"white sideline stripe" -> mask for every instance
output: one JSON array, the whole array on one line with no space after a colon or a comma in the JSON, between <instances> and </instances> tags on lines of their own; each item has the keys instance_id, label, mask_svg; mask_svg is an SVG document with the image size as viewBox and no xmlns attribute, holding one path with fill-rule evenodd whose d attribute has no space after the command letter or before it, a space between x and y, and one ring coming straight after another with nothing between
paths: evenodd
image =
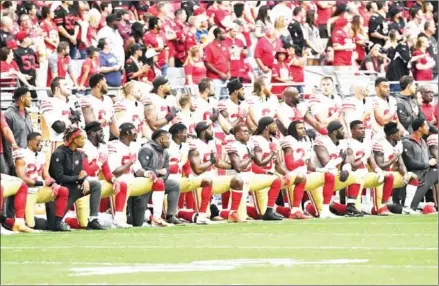
<instances>
[{"instance_id":1,"label":"white sideline stripe","mask_svg":"<svg viewBox=\"0 0 439 286\"><path fill-rule=\"evenodd\" d=\"M316 250L384 250L398 251L402 250L411 251L438 251L438 247L369 247L355 246L351 247L343 246L249 246L207 245L205 246L191 246L191 249L263 249L294 249L303 250L307 249ZM139 246L129 245L122 246L118 244L112 245L96 245L95 246L89 245L59 246L1 246L1 249L10 250L44 250L67 249L187 249L187 246L162 246L140 245Z\"/></svg>"},{"instance_id":2,"label":"white sideline stripe","mask_svg":"<svg viewBox=\"0 0 439 286\"><path fill-rule=\"evenodd\" d=\"M98 262L64 262L56 261L58 262L50 261L32 261L14 262L2 261L2 264L13 265L74 265L87 265L110 266L143 266L149 264L141 263L120 263ZM338 267L347 267L356 268L360 267L365 268L416 268L437 269L439 265L367 265L357 264L353 265L339 264L331 264L331 266ZM311 266L309 265L318 266L327 266L327 264L298 264L294 266ZM93 285L92 283L87 285Z\"/></svg>"}]
</instances>

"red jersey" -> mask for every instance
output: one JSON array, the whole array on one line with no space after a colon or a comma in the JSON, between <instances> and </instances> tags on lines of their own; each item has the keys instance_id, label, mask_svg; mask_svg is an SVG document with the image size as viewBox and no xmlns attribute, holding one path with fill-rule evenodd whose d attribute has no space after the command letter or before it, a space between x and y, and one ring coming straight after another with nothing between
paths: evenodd
<instances>
[{"instance_id":1,"label":"red jersey","mask_svg":"<svg viewBox=\"0 0 439 286\"><path fill-rule=\"evenodd\" d=\"M428 58L431 58L430 54L426 51L424 54L421 50L415 50L412 55L412 57L419 56L419 55L426 54L425 58L418 59L415 64L412 64L413 68L413 76L416 81L431 81L433 78L432 68L425 70L419 70L415 67L418 63L426 65L428 61Z\"/></svg>"},{"instance_id":2,"label":"red jersey","mask_svg":"<svg viewBox=\"0 0 439 286\"><path fill-rule=\"evenodd\" d=\"M228 37L227 36L224 42L229 48L230 54L230 68L231 76L234 77L244 77L246 74L246 70L245 63L244 61L246 57L242 54L242 50L244 49L245 45L242 40L236 38L232 39Z\"/></svg>"},{"instance_id":3,"label":"red jersey","mask_svg":"<svg viewBox=\"0 0 439 286\"><path fill-rule=\"evenodd\" d=\"M167 44L166 36L165 36L164 32L159 31L158 33L152 32L154 31L149 31L144 35L143 40L144 43L147 48L164 48ZM165 50L164 50L159 53L158 58L158 64L161 68L162 67L167 63L166 55L165 54Z\"/></svg>"},{"instance_id":4,"label":"red jersey","mask_svg":"<svg viewBox=\"0 0 439 286\"><path fill-rule=\"evenodd\" d=\"M1 61L0 64L0 72L3 73L14 71L18 72L19 70L17 63L14 60L10 62L12 63L8 63L5 61ZM8 78L3 78L5 77L0 78L0 88L12 87L17 86L17 80L15 75L11 76Z\"/></svg>"},{"instance_id":5,"label":"red jersey","mask_svg":"<svg viewBox=\"0 0 439 286\"><path fill-rule=\"evenodd\" d=\"M351 66L352 64L352 50L334 50L334 61L333 66ZM333 44L337 44L344 45L350 43L352 43L352 39L346 32L342 30L339 30L333 34Z\"/></svg>"},{"instance_id":6,"label":"red jersey","mask_svg":"<svg viewBox=\"0 0 439 286\"><path fill-rule=\"evenodd\" d=\"M90 76L96 73L98 73L99 63L99 58L97 58L94 62L92 59L88 58L84 60L84 61L82 64L80 77L79 77L81 80L84 75L86 67L87 68L89 69L86 80L85 79L84 85L85 87L89 87L89 80Z\"/></svg>"},{"instance_id":7,"label":"red jersey","mask_svg":"<svg viewBox=\"0 0 439 286\"><path fill-rule=\"evenodd\" d=\"M63 57L59 55L57 55L57 70L56 68L57 75L58 77L62 77L65 78L69 69L69 65L71 64L71 60L70 56L67 56ZM47 81L47 86L50 86L52 79L52 73L50 69L50 62L49 60L49 65Z\"/></svg>"},{"instance_id":8,"label":"red jersey","mask_svg":"<svg viewBox=\"0 0 439 286\"><path fill-rule=\"evenodd\" d=\"M205 51L205 61L209 63L215 67L218 71L226 74L229 70L230 53L228 47L224 42L219 45L214 41L206 46ZM220 79L219 75L207 69L207 77L213 79Z\"/></svg>"},{"instance_id":9,"label":"red jersey","mask_svg":"<svg viewBox=\"0 0 439 286\"><path fill-rule=\"evenodd\" d=\"M188 64L184 66L184 71L185 75L191 75L193 84L198 84L201 80L201 79L206 77L206 72L207 70L202 61L198 61L200 62L195 62L194 64L188 63ZM187 79L185 84L188 84ZM202 63L202 67L201 65Z\"/></svg>"},{"instance_id":10,"label":"red jersey","mask_svg":"<svg viewBox=\"0 0 439 286\"><path fill-rule=\"evenodd\" d=\"M294 82L298 82L300 83L305 81L304 78L304 67L302 66L289 65L291 66L289 67L292 78ZM298 58L298 56L294 55L292 56L294 60L294 58Z\"/></svg>"},{"instance_id":11,"label":"red jersey","mask_svg":"<svg viewBox=\"0 0 439 286\"><path fill-rule=\"evenodd\" d=\"M52 21L49 22L45 20L45 21L42 22L40 26L44 33L44 36L49 38L50 40L55 42L59 42L59 34L58 29L56 24ZM57 47L45 42L46 48L52 51L56 50Z\"/></svg>"},{"instance_id":12,"label":"red jersey","mask_svg":"<svg viewBox=\"0 0 439 286\"><path fill-rule=\"evenodd\" d=\"M317 25L326 25L326 24L331 17L332 11L332 7L328 8L321 8L319 4L320 1L316 1L317 8L317 12L318 16L316 22Z\"/></svg>"},{"instance_id":13,"label":"red jersey","mask_svg":"<svg viewBox=\"0 0 439 286\"><path fill-rule=\"evenodd\" d=\"M186 37L189 29L188 24L184 23L175 22L175 25L174 30L176 34L177 39L174 43L175 52L174 53L174 57L182 62L184 62L186 59L189 49L186 49L186 44L185 46L186 41Z\"/></svg>"},{"instance_id":14,"label":"red jersey","mask_svg":"<svg viewBox=\"0 0 439 286\"><path fill-rule=\"evenodd\" d=\"M273 65L272 70L272 83L280 83L280 81L276 80L275 77L279 77L284 80L289 81L290 81L292 76L291 75L290 70L287 63L283 62L277 62ZM283 86L273 86L271 90L273 94L278 95L283 93L287 86L285 85Z\"/></svg>"},{"instance_id":15,"label":"red jersey","mask_svg":"<svg viewBox=\"0 0 439 286\"><path fill-rule=\"evenodd\" d=\"M255 49L254 56L254 58L258 58L261 59L262 63L267 67L270 69L273 67L275 53L282 47L282 43L280 39L276 39L274 43L266 37L263 37L259 39Z\"/></svg>"}]
</instances>

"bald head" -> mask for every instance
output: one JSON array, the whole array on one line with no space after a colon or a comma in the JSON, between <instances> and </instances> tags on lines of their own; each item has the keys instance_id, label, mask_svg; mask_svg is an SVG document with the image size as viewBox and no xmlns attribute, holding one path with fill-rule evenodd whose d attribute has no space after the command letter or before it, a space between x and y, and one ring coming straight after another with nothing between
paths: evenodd
<instances>
[{"instance_id":1,"label":"bald head","mask_svg":"<svg viewBox=\"0 0 439 286\"><path fill-rule=\"evenodd\" d=\"M289 87L285 89L283 93L283 98L285 103L290 106L295 106L300 103L300 95L298 90L294 87Z\"/></svg>"},{"instance_id":2,"label":"bald head","mask_svg":"<svg viewBox=\"0 0 439 286\"><path fill-rule=\"evenodd\" d=\"M351 92L355 97L359 98L363 98L368 96L368 91L367 84L365 83L360 82L353 84L351 87Z\"/></svg>"}]
</instances>

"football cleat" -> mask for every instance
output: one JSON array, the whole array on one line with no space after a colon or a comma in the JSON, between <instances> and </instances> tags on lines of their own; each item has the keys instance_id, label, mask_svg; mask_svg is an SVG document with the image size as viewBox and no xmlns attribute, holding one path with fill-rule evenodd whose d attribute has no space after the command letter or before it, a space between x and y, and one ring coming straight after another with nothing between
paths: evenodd
<instances>
[{"instance_id":1,"label":"football cleat","mask_svg":"<svg viewBox=\"0 0 439 286\"><path fill-rule=\"evenodd\" d=\"M66 223L65 222L61 222L59 225L55 226L54 231L64 232L68 232L71 231L71 230L70 226Z\"/></svg>"},{"instance_id":2,"label":"football cleat","mask_svg":"<svg viewBox=\"0 0 439 286\"><path fill-rule=\"evenodd\" d=\"M436 214L439 212L437 212L435 207L433 206L435 205L427 204L423 209L423 214L426 215L432 214Z\"/></svg>"},{"instance_id":3,"label":"football cleat","mask_svg":"<svg viewBox=\"0 0 439 286\"><path fill-rule=\"evenodd\" d=\"M332 212L328 209L325 210L325 209L320 212L319 218L323 219L340 218L342 217L340 216L338 216Z\"/></svg>"},{"instance_id":4,"label":"football cleat","mask_svg":"<svg viewBox=\"0 0 439 286\"><path fill-rule=\"evenodd\" d=\"M228 222L235 223L241 223L246 222L240 218L238 212L234 211L231 211L229 214L228 218Z\"/></svg>"},{"instance_id":5,"label":"football cleat","mask_svg":"<svg viewBox=\"0 0 439 286\"><path fill-rule=\"evenodd\" d=\"M361 211L357 210L354 204L348 204L346 212L346 216L349 217L363 217L364 215Z\"/></svg>"},{"instance_id":6,"label":"football cleat","mask_svg":"<svg viewBox=\"0 0 439 286\"><path fill-rule=\"evenodd\" d=\"M381 207L378 211L377 215L380 216L391 216L394 214L392 213L391 213L387 206L388 205L385 205Z\"/></svg>"},{"instance_id":7,"label":"football cleat","mask_svg":"<svg viewBox=\"0 0 439 286\"><path fill-rule=\"evenodd\" d=\"M420 215L421 213L417 211L412 209L413 208L408 207L404 207L402 211L402 214L411 215Z\"/></svg>"},{"instance_id":8,"label":"football cleat","mask_svg":"<svg viewBox=\"0 0 439 286\"><path fill-rule=\"evenodd\" d=\"M112 225L111 227L117 229L125 229L132 228L133 226L122 221L113 220Z\"/></svg>"},{"instance_id":9,"label":"football cleat","mask_svg":"<svg viewBox=\"0 0 439 286\"><path fill-rule=\"evenodd\" d=\"M160 217L161 218L153 218L151 221L151 226L154 227L169 227L174 225L167 222Z\"/></svg>"},{"instance_id":10,"label":"football cleat","mask_svg":"<svg viewBox=\"0 0 439 286\"><path fill-rule=\"evenodd\" d=\"M86 229L89 230L104 230L107 229L100 224L98 219L93 219L93 220L88 222Z\"/></svg>"},{"instance_id":11,"label":"football cleat","mask_svg":"<svg viewBox=\"0 0 439 286\"><path fill-rule=\"evenodd\" d=\"M200 213L197 218L196 220L196 224L199 225L206 225L211 224L211 220L207 218L205 214L202 214Z\"/></svg>"},{"instance_id":12,"label":"football cleat","mask_svg":"<svg viewBox=\"0 0 439 286\"><path fill-rule=\"evenodd\" d=\"M13 232L17 232L30 233L37 233L38 231L31 228L30 228L24 224L19 224L15 223L12 229Z\"/></svg>"},{"instance_id":13,"label":"football cleat","mask_svg":"<svg viewBox=\"0 0 439 286\"><path fill-rule=\"evenodd\" d=\"M262 219L264 220L273 221L278 221L283 220L283 216L280 215L275 212L274 212L272 208L267 208L267 209Z\"/></svg>"},{"instance_id":14,"label":"football cleat","mask_svg":"<svg viewBox=\"0 0 439 286\"><path fill-rule=\"evenodd\" d=\"M166 222L172 225L183 226L187 225L186 224L186 221L178 218L176 216L172 215L172 216L167 217Z\"/></svg>"},{"instance_id":15,"label":"football cleat","mask_svg":"<svg viewBox=\"0 0 439 286\"><path fill-rule=\"evenodd\" d=\"M2 226L0 224L0 234L3 235L13 235L18 233L13 231L8 230Z\"/></svg>"},{"instance_id":16,"label":"football cleat","mask_svg":"<svg viewBox=\"0 0 439 286\"><path fill-rule=\"evenodd\" d=\"M297 211L291 214L290 213L289 219L309 219L313 217L306 215L302 212L303 211L298 210Z\"/></svg>"}]
</instances>

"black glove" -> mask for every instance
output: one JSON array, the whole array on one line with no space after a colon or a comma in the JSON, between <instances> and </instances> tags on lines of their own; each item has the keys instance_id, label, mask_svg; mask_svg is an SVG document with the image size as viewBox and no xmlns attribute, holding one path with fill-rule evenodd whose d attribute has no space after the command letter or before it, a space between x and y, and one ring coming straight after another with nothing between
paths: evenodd
<instances>
[{"instance_id":1,"label":"black glove","mask_svg":"<svg viewBox=\"0 0 439 286\"><path fill-rule=\"evenodd\" d=\"M210 156L210 161L212 164L216 164L217 160L214 153L212 152Z\"/></svg>"},{"instance_id":2,"label":"black glove","mask_svg":"<svg viewBox=\"0 0 439 286\"><path fill-rule=\"evenodd\" d=\"M212 122L216 122L218 120L219 116L220 113L218 109L213 109L213 112L210 118L210 119Z\"/></svg>"},{"instance_id":3,"label":"black glove","mask_svg":"<svg viewBox=\"0 0 439 286\"><path fill-rule=\"evenodd\" d=\"M73 124L81 122L81 114L78 110L74 110L71 108L70 107L71 113L71 117L70 115L69 119L72 123Z\"/></svg>"},{"instance_id":4,"label":"black glove","mask_svg":"<svg viewBox=\"0 0 439 286\"><path fill-rule=\"evenodd\" d=\"M178 110L174 107L172 107L168 114L165 117L165 119L169 122L171 122L176 116L178 112Z\"/></svg>"},{"instance_id":5,"label":"black glove","mask_svg":"<svg viewBox=\"0 0 439 286\"><path fill-rule=\"evenodd\" d=\"M339 177L340 181L343 182L347 181L347 180L349 176L349 172L345 170L343 171L341 171Z\"/></svg>"}]
</instances>

